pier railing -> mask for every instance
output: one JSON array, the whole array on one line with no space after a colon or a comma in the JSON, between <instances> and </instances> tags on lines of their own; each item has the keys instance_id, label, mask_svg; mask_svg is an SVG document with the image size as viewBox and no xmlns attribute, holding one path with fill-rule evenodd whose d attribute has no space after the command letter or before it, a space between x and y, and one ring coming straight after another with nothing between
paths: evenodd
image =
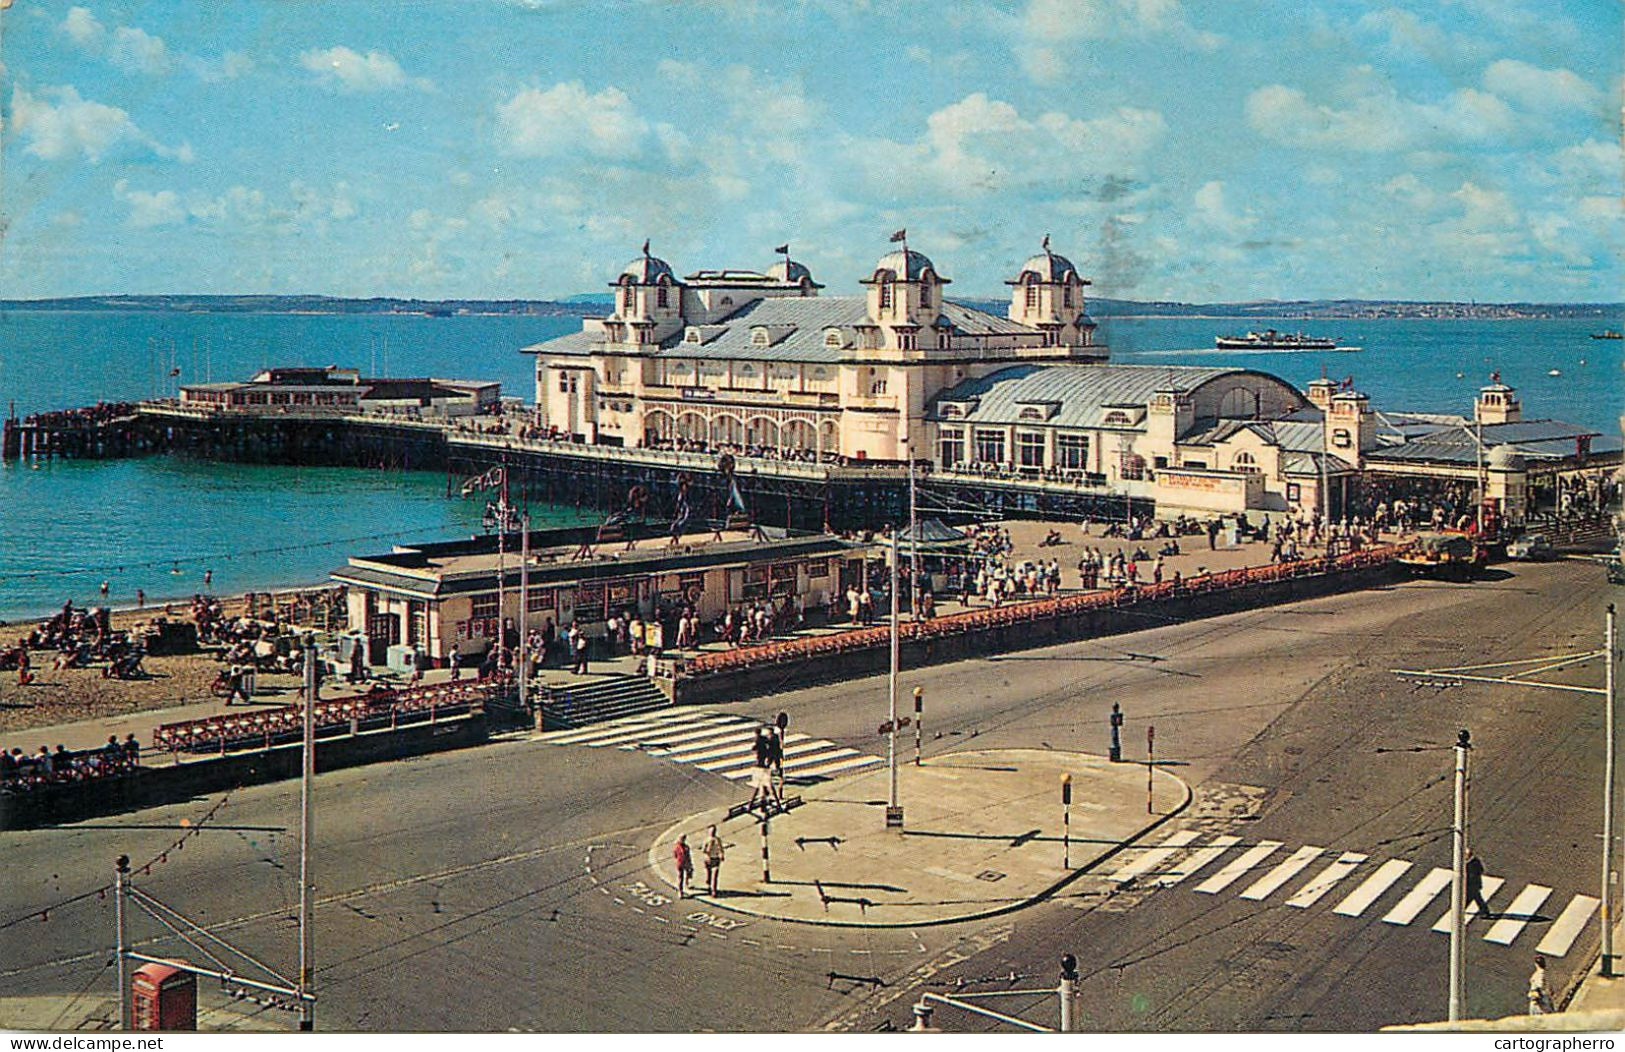
<instances>
[{"instance_id":1,"label":"pier railing","mask_svg":"<svg viewBox=\"0 0 1625 1052\"><path fill-rule=\"evenodd\" d=\"M386 690L316 702L314 714L317 737L394 727L468 715L503 697L510 687L506 680L487 679ZM220 754L251 749L265 749L299 739L302 735L304 705L296 704L231 713L162 725L153 732L152 748L169 752L178 763L184 753Z\"/></svg>"},{"instance_id":2,"label":"pier railing","mask_svg":"<svg viewBox=\"0 0 1625 1052\"><path fill-rule=\"evenodd\" d=\"M1407 545L1387 544L1343 555L1300 560L1205 574L1186 579L1147 583L950 614L922 621L904 621L898 627L902 641L924 641L1074 615L1090 611L1237 589L1291 579L1354 571L1393 562ZM705 652L687 660L682 675L694 677L780 663L801 661L886 646L890 637L889 624L827 635L770 642L723 652Z\"/></svg>"}]
</instances>

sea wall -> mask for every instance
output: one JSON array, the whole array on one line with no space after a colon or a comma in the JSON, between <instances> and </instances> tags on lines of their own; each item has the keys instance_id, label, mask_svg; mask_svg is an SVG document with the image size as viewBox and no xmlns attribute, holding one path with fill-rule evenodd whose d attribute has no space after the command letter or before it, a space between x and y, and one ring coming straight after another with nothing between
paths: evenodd
<instances>
[{"instance_id":1,"label":"sea wall","mask_svg":"<svg viewBox=\"0 0 1625 1052\"><path fill-rule=\"evenodd\" d=\"M159 766L139 768L128 774L59 785L38 787L22 792L0 792L0 830L35 828L184 801L201 795L300 776L303 745L294 743ZM316 746L316 771L322 772L480 744L488 740L488 719L482 711L431 722L320 739Z\"/></svg>"}]
</instances>

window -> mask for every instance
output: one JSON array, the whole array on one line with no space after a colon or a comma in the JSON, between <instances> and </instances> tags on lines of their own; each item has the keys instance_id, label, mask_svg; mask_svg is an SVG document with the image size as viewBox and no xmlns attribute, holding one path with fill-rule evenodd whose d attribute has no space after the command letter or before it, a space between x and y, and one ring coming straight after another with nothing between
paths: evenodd
<instances>
[{"instance_id":1,"label":"window","mask_svg":"<svg viewBox=\"0 0 1625 1052\"><path fill-rule=\"evenodd\" d=\"M980 462L1004 463L1006 459L1006 436L1004 430L980 429L974 430L974 458Z\"/></svg>"},{"instance_id":2,"label":"window","mask_svg":"<svg viewBox=\"0 0 1625 1052\"><path fill-rule=\"evenodd\" d=\"M1034 406L1029 406L1021 408L1018 414L1018 419L1026 421L1042 421L1046 419L1046 415L1041 408Z\"/></svg>"},{"instance_id":3,"label":"window","mask_svg":"<svg viewBox=\"0 0 1625 1052\"><path fill-rule=\"evenodd\" d=\"M769 585L769 567L765 565L746 567L743 572L743 590L741 598L750 599L767 598Z\"/></svg>"},{"instance_id":4,"label":"window","mask_svg":"<svg viewBox=\"0 0 1625 1052\"><path fill-rule=\"evenodd\" d=\"M1255 473L1260 470L1253 455L1250 451L1241 451L1236 454L1233 460L1233 465L1236 470L1251 473Z\"/></svg>"},{"instance_id":5,"label":"window","mask_svg":"<svg viewBox=\"0 0 1625 1052\"><path fill-rule=\"evenodd\" d=\"M921 282L920 303L922 308L930 308L932 300L932 294L929 282Z\"/></svg>"},{"instance_id":6,"label":"window","mask_svg":"<svg viewBox=\"0 0 1625 1052\"><path fill-rule=\"evenodd\" d=\"M744 377L751 377L755 376L755 371L754 367L748 364L741 364L737 370L737 375Z\"/></svg>"},{"instance_id":7,"label":"window","mask_svg":"<svg viewBox=\"0 0 1625 1052\"><path fill-rule=\"evenodd\" d=\"M1066 469L1083 470L1087 468L1089 449L1089 439L1087 435L1059 434L1056 438L1056 450L1057 466Z\"/></svg>"},{"instance_id":8,"label":"window","mask_svg":"<svg viewBox=\"0 0 1625 1052\"><path fill-rule=\"evenodd\" d=\"M757 328L752 330L751 337L751 345L757 347L765 347L769 345L769 332L764 328Z\"/></svg>"},{"instance_id":9,"label":"window","mask_svg":"<svg viewBox=\"0 0 1625 1052\"><path fill-rule=\"evenodd\" d=\"M1024 468L1041 469L1044 465L1046 449L1046 437L1041 433L1019 432L1017 436L1017 448L1019 465Z\"/></svg>"},{"instance_id":10,"label":"window","mask_svg":"<svg viewBox=\"0 0 1625 1052\"><path fill-rule=\"evenodd\" d=\"M893 288L891 280L882 280L879 292L879 305L880 309L885 310L890 309L893 305Z\"/></svg>"},{"instance_id":11,"label":"window","mask_svg":"<svg viewBox=\"0 0 1625 1052\"><path fill-rule=\"evenodd\" d=\"M825 331L824 342L825 348L838 348L842 346L842 339L840 330L836 329L830 329Z\"/></svg>"},{"instance_id":12,"label":"window","mask_svg":"<svg viewBox=\"0 0 1625 1052\"><path fill-rule=\"evenodd\" d=\"M917 334L914 332L900 332L898 335L899 347L903 350L915 350L917 347Z\"/></svg>"},{"instance_id":13,"label":"window","mask_svg":"<svg viewBox=\"0 0 1625 1052\"><path fill-rule=\"evenodd\" d=\"M1121 478L1125 480L1139 480L1145 477L1145 463L1143 458L1138 455L1125 451L1122 456L1119 473Z\"/></svg>"},{"instance_id":14,"label":"window","mask_svg":"<svg viewBox=\"0 0 1625 1052\"><path fill-rule=\"evenodd\" d=\"M629 285L623 288L622 295L622 308L623 312L628 313L632 312L634 303L634 290Z\"/></svg>"},{"instance_id":15,"label":"window","mask_svg":"<svg viewBox=\"0 0 1625 1052\"><path fill-rule=\"evenodd\" d=\"M1039 288L1036 282L1029 280L1026 285L1025 292L1025 305L1028 310L1036 310L1039 306Z\"/></svg>"},{"instance_id":16,"label":"window","mask_svg":"<svg viewBox=\"0 0 1625 1052\"><path fill-rule=\"evenodd\" d=\"M528 597L527 610L532 613L554 611L556 604L556 596L554 591L550 589L537 589L531 591Z\"/></svg>"},{"instance_id":17,"label":"window","mask_svg":"<svg viewBox=\"0 0 1625 1052\"><path fill-rule=\"evenodd\" d=\"M1103 423L1108 426L1124 426L1129 425L1131 421L1128 413L1120 411L1112 411L1105 414L1103 419Z\"/></svg>"},{"instance_id":18,"label":"window","mask_svg":"<svg viewBox=\"0 0 1625 1052\"><path fill-rule=\"evenodd\" d=\"M661 308L665 308L669 306L669 286L662 284L657 287L657 306Z\"/></svg>"},{"instance_id":19,"label":"window","mask_svg":"<svg viewBox=\"0 0 1625 1052\"><path fill-rule=\"evenodd\" d=\"M476 619L490 618L498 615L498 599L496 595L476 596L471 600L471 616Z\"/></svg>"},{"instance_id":20,"label":"window","mask_svg":"<svg viewBox=\"0 0 1625 1052\"><path fill-rule=\"evenodd\" d=\"M696 344L700 342L700 331L694 327L687 330L685 338L686 342Z\"/></svg>"},{"instance_id":21,"label":"window","mask_svg":"<svg viewBox=\"0 0 1625 1052\"><path fill-rule=\"evenodd\" d=\"M830 561L826 559L809 560L806 565L807 569L807 576L811 579L822 579L830 576Z\"/></svg>"},{"instance_id":22,"label":"window","mask_svg":"<svg viewBox=\"0 0 1625 1052\"><path fill-rule=\"evenodd\" d=\"M1063 288L1063 306L1070 309L1073 305L1073 286L1069 281Z\"/></svg>"},{"instance_id":23,"label":"window","mask_svg":"<svg viewBox=\"0 0 1625 1052\"><path fill-rule=\"evenodd\" d=\"M605 591L602 582L580 584L576 591L574 607L576 621L590 622L605 620Z\"/></svg>"},{"instance_id":24,"label":"window","mask_svg":"<svg viewBox=\"0 0 1625 1052\"><path fill-rule=\"evenodd\" d=\"M951 468L963 462L965 456L964 433L962 429L952 429L939 432L939 465L944 468Z\"/></svg>"}]
</instances>

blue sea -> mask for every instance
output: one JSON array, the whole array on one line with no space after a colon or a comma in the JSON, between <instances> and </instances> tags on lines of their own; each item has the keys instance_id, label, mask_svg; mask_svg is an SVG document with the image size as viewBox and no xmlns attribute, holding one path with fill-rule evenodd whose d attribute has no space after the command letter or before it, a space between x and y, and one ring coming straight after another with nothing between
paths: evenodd
<instances>
[{"instance_id":1,"label":"blue sea","mask_svg":"<svg viewBox=\"0 0 1625 1052\"><path fill-rule=\"evenodd\" d=\"M72 600L93 604L105 579L113 604L132 604L138 588L152 601L186 597L202 589L206 570L217 593L321 582L350 553L387 548L393 541L465 535L479 530L480 503L447 495L447 478L437 473L226 465L156 457L121 462L44 462L0 468L0 620L37 615ZM243 379L264 365L344 365L370 372L499 380L506 394L533 397L532 360L517 348L580 327L570 317L370 315L281 315L0 311L0 408L14 401L20 414L173 392L176 381ZM1605 325L1595 321L1375 321L1268 322L1257 319L1135 318L1102 320L1099 335L1117 361L1146 364L1215 364L1262 369L1301 386L1317 376L1350 377L1378 408L1467 413L1475 392L1495 369L1520 391L1528 417L1556 417L1614 433L1620 416L1625 344L1587 338ZM1270 326L1335 337L1358 353L1219 353L1212 337ZM539 522L581 522L573 508L532 507Z\"/></svg>"}]
</instances>

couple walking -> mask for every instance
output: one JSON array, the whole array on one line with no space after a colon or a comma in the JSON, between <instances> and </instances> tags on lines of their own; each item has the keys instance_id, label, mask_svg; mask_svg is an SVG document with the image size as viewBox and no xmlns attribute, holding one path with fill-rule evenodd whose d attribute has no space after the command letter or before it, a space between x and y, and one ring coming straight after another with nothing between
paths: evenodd
<instances>
[{"instance_id":1,"label":"couple walking","mask_svg":"<svg viewBox=\"0 0 1625 1052\"><path fill-rule=\"evenodd\" d=\"M714 896L718 894L720 868L725 856L725 848L715 824L709 827L708 839L701 849L706 872L706 893ZM679 898L687 898L689 885L694 875L692 853L685 834L681 834L673 848L674 863L676 867Z\"/></svg>"}]
</instances>

